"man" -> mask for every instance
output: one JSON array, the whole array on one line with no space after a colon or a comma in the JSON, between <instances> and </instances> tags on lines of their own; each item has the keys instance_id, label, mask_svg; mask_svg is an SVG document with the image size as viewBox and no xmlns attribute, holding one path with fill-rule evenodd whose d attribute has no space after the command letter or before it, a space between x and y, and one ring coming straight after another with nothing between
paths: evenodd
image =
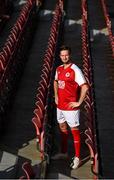
<instances>
[{"instance_id":1,"label":"man","mask_svg":"<svg viewBox=\"0 0 114 180\"><path fill-rule=\"evenodd\" d=\"M55 159L60 158L67 156L67 146L68 134L67 125L70 127L73 138L74 144L75 155L71 164L71 166L72 170L77 168L79 164L80 152L80 132L78 128L79 124L80 105L81 105L84 100L85 97L88 90L88 86L84 77L81 70L78 67L78 66L71 62L70 55L71 57L71 50L70 48L66 46L62 46L60 49L60 58L63 64L58 67L57 67L55 76L54 85L55 102L57 106L57 121L58 121L61 133L61 153L55 155Z\"/></svg>"}]
</instances>

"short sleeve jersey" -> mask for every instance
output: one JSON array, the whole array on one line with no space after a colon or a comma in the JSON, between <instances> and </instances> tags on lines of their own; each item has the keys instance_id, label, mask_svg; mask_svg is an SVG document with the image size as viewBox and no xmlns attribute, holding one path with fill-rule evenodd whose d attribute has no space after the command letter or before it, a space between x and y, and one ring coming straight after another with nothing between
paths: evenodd
<instances>
[{"instance_id":1,"label":"short sleeve jersey","mask_svg":"<svg viewBox=\"0 0 114 180\"><path fill-rule=\"evenodd\" d=\"M63 68L65 67L62 65L58 67L57 66L55 77L55 79L58 83L58 103L57 107L62 110L71 110L80 109L78 108L72 109L69 105L70 102L74 102L78 101L80 89L80 85L81 86L86 83L86 81L82 72L78 66L74 64L70 64L67 68Z\"/></svg>"}]
</instances>

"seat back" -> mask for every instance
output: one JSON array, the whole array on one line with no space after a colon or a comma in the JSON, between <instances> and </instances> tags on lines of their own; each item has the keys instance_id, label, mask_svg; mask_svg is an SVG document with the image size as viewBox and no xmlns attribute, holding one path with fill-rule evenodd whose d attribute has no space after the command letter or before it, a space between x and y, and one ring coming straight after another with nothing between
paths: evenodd
<instances>
[{"instance_id":1,"label":"seat back","mask_svg":"<svg viewBox=\"0 0 114 180\"><path fill-rule=\"evenodd\" d=\"M24 162L22 166L22 168L26 176L26 178L27 180L34 179L35 175L35 174L31 165L29 162Z\"/></svg>"}]
</instances>

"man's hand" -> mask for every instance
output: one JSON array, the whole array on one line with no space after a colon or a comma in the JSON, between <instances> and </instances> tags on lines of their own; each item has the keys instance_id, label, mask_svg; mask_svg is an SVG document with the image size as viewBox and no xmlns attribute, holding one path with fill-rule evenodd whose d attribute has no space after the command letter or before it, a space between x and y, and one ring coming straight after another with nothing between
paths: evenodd
<instances>
[{"instance_id":1,"label":"man's hand","mask_svg":"<svg viewBox=\"0 0 114 180\"><path fill-rule=\"evenodd\" d=\"M75 108L80 106L80 103L78 102L70 102L69 105L70 108Z\"/></svg>"},{"instance_id":2,"label":"man's hand","mask_svg":"<svg viewBox=\"0 0 114 180\"><path fill-rule=\"evenodd\" d=\"M55 99L55 103L57 106L58 102L58 96L56 96Z\"/></svg>"},{"instance_id":3,"label":"man's hand","mask_svg":"<svg viewBox=\"0 0 114 180\"><path fill-rule=\"evenodd\" d=\"M81 87L80 97L79 98L78 102L71 102L69 103L69 107L74 108L79 107L83 102L87 92L89 88L87 84L83 84Z\"/></svg>"}]
</instances>

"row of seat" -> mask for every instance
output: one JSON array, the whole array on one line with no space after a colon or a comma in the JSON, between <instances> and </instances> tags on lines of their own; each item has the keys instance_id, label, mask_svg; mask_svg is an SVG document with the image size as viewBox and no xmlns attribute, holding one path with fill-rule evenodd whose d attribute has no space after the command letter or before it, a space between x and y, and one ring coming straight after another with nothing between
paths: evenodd
<instances>
[{"instance_id":1,"label":"row of seat","mask_svg":"<svg viewBox=\"0 0 114 180\"><path fill-rule=\"evenodd\" d=\"M114 36L112 32L112 27L110 17L107 9L105 0L101 0L101 2L103 10L106 23L109 35L110 45L111 43L112 54L114 58Z\"/></svg>"},{"instance_id":2,"label":"row of seat","mask_svg":"<svg viewBox=\"0 0 114 180\"><path fill-rule=\"evenodd\" d=\"M25 58L26 56L23 57L24 51L28 44L27 42L29 41L31 32L31 27L33 27L33 25L31 25L32 18L34 14L34 2L31 6L31 4L28 0L24 6L23 6L19 16L16 22L12 28L6 41L0 52L0 100L1 98L0 105L0 115L4 114L5 110L6 110L9 103L9 100L12 92L10 91L14 91L16 84L16 78L17 80L20 76L25 62ZM28 24L29 26L29 31L27 28ZM26 36L25 34L26 32ZM14 84L15 82L15 86Z\"/></svg>"},{"instance_id":3,"label":"row of seat","mask_svg":"<svg viewBox=\"0 0 114 180\"><path fill-rule=\"evenodd\" d=\"M0 75L1 77L4 72L8 63L10 60L13 53L14 53L20 38L23 32L23 30L25 26L29 16L30 10L31 12L32 4L31 6L31 1L27 1L27 2L22 9L22 10L16 22L11 30L9 35L7 39L5 44L0 53Z\"/></svg>"},{"instance_id":4,"label":"row of seat","mask_svg":"<svg viewBox=\"0 0 114 180\"><path fill-rule=\"evenodd\" d=\"M16 21L16 22L11 30L9 35L1 51L0 52L0 120L1 118L1 111L2 105L8 102L8 99L6 93L4 93L4 89L7 89L5 90L9 91L9 87L8 82L9 84L9 79L15 79L16 75L20 70L20 66L16 64L23 63L20 59L21 57L23 62L22 53L22 48L24 52L23 44L25 43L26 46L25 40L24 38L27 38L30 39L28 31L31 31L31 27L30 24L31 22L33 27L33 25L32 18L34 13L32 12L34 11L33 8L34 8L36 4L36 0L27 0L25 4L22 8L18 18ZM25 162L22 164L22 168L24 172L24 176L23 176L19 179L29 179L34 178L35 174L29 162ZM1 4L2 2L2 4L9 1L7 0L0 0L0 8L2 7ZM13 75L7 72L9 71L15 71L15 75L13 74L15 76L11 76ZM42 2L42 0L37 0L40 2L38 3ZM26 32L26 28L30 30L27 30L27 34ZM26 37L25 36L25 32L26 34ZM2 82L5 81L5 83ZM12 85L11 83L10 87ZM8 93L11 94L11 92ZM16 66L16 70L15 68Z\"/></svg>"},{"instance_id":5,"label":"row of seat","mask_svg":"<svg viewBox=\"0 0 114 180\"><path fill-rule=\"evenodd\" d=\"M85 143L87 144L90 151L91 163L92 171L95 175L96 176L98 171L97 166L98 162L97 160L96 135L94 131L95 127L95 123L94 104L93 93L93 89L92 84L93 86L92 74L91 59L89 47L89 43L88 26L88 19L87 4L87 0L82 0L82 48L83 66L83 70L87 83L88 81L89 86L89 90L86 96L86 98L84 102L85 103L84 106L86 112L87 122L87 128L85 131L86 137Z\"/></svg>"},{"instance_id":6,"label":"row of seat","mask_svg":"<svg viewBox=\"0 0 114 180\"><path fill-rule=\"evenodd\" d=\"M47 156L45 149L44 138L46 139L48 135L48 134L45 130L45 126L48 126L48 96L50 92L51 76L53 64L55 52L56 51L57 41L58 36L59 28L61 21L62 12L60 7L58 3L57 3L53 17L52 23L50 31L50 35L48 40L48 44L45 55L44 56L43 64L41 72L42 72L40 78L39 85L37 91L36 99L37 99L35 104L36 106L34 112L34 116L32 119L32 121L35 127L36 131L36 139L38 150L39 151L41 152L41 156L42 160L45 156L45 155ZM51 147L50 146L48 143L49 142L45 142L47 146ZM45 133L45 137L44 135Z\"/></svg>"},{"instance_id":7,"label":"row of seat","mask_svg":"<svg viewBox=\"0 0 114 180\"><path fill-rule=\"evenodd\" d=\"M51 75L53 63L54 55L56 47L57 39L59 28L60 22L60 18L62 14L60 7L57 5L55 9L55 13L53 18L51 27L50 34L48 42L48 46L44 57L44 62L42 68L42 72L41 77L37 91L36 99L37 99L35 103L36 107L34 110L34 116L32 119L32 121L36 130L36 140L38 152L39 150L41 154L40 155L42 160L44 160L44 155L47 159L48 157L44 149L44 137L46 142L47 135L48 135L45 128L48 124L48 116L47 112L48 104L48 95L50 92L50 87ZM20 177L20 179L26 179L30 180L31 178L34 179L36 175L30 163L29 162L25 162L22 164L22 168L25 174L25 175ZM46 144L46 146L50 146L47 141ZM45 134L45 138L44 136Z\"/></svg>"},{"instance_id":8,"label":"row of seat","mask_svg":"<svg viewBox=\"0 0 114 180\"><path fill-rule=\"evenodd\" d=\"M44 100L43 97L44 99L45 87L43 81L41 80L39 83L40 85L38 89L39 94L38 92L37 97L40 100L35 103L36 107L39 107L39 112L36 110L34 110L34 112L37 117L37 119L35 118L32 119L32 121L34 125L36 130L36 134L37 138L36 137L37 145L37 149L39 149L39 138L43 139L44 133L44 132L43 130L41 134L39 128L43 127L42 126L41 122L40 121L39 117L41 118L43 117L42 110L44 107L44 103L43 105ZM35 179L37 175L38 173L39 175L39 172L35 172L35 171L30 162L26 161L22 164L22 168L24 175L23 175L19 178L20 180L25 179L29 180L31 179ZM39 0L35 1L35 0L34 1L36 4L36 6L41 6L43 0ZM42 71L44 71L44 75L47 76L46 72L48 72L49 65L47 69L47 67L46 65ZM31 5L33 4L33 0L29 0L29 1ZM46 82L43 75L42 74L42 78L44 80L45 84ZM43 149L43 144L41 144L41 149ZM37 170L38 171L39 171L38 167ZM39 116L36 115L40 114L39 115ZM47 85L46 83L45 85ZM38 124L39 122L39 126ZM40 134L40 138L39 136Z\"/></svg>"}]
</instances>

